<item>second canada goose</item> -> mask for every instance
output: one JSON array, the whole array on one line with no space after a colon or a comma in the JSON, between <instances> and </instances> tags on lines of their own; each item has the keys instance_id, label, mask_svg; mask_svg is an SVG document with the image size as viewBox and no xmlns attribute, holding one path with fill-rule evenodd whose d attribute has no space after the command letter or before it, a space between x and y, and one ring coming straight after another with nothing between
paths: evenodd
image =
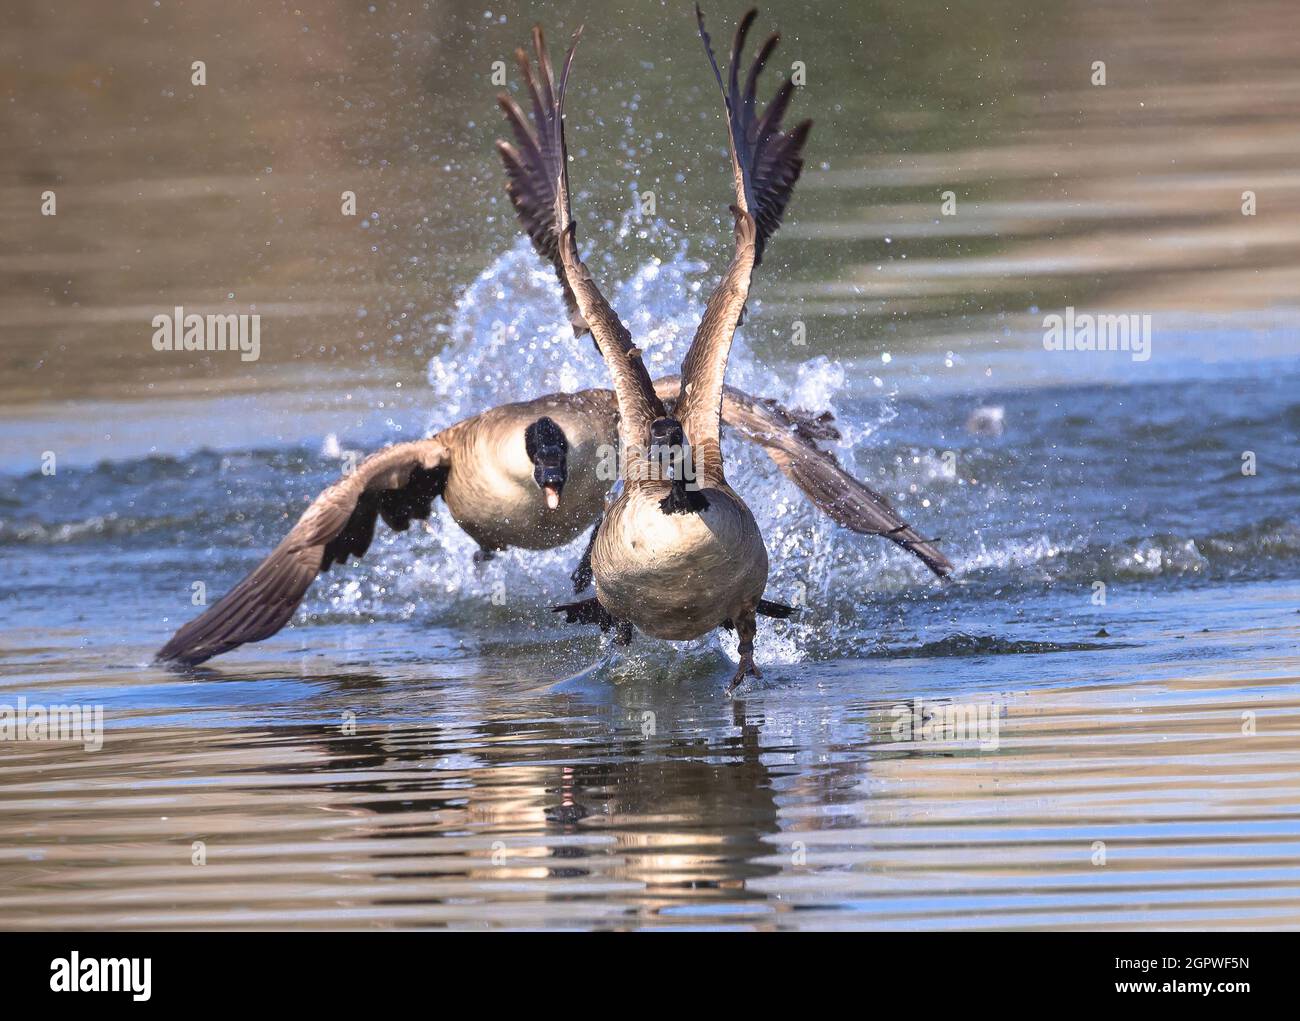
<instances>
[{"instance_id":1,"label":"second canada goose","mask_svg":"<svg viewBox=\"0 0 1300 1021\"><path fill-rule=\"evenodd\" d=\"M762 535L746 503L725 481L720 437L725 371L733 336L745 309L752 270L779 224L803 165L802 153L812 122L784 131L780 125L793 93L793 83L785 82L760 117L755 105L756 80L780 38L774 33L763 45L741 90L737 73L745 40L757 12L751 9L741 20L733 42L728 83L724 85L698 5L698 29L725 103L735 195L734 216L735 250L728 270L711 295L683 364L679 395L671 414L652 384L639 350L580 259L571 211L563 108L568 79L581 29L575 34L556 87L540 31L533 30L541 86L534 82L526 59L519 60L532 96L537 134L533 137L516 108L503 101L521 149L503 148L517 207L537 248L555 259L576 324L589 328L614 380L624 458L622 491L607 509L591 549L596 599L560 607L571 620L616 627L625 642L632 626L653 637L688 641L723 626L738 632L740 663L728 691L749 675L760 676L753 657L757 613L764 610L781 617L787 609L763 600L769 565Z\"/></svg>"}]
</instances>

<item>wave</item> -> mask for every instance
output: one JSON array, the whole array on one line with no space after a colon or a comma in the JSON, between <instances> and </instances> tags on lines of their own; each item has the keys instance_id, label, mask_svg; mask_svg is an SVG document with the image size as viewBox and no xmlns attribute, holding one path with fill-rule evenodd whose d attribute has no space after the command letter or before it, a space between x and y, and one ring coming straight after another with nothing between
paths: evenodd
<instances>
[{"instance_id":1,"label":"wave","mask_svg":"<svg viewBox=\"0 0 1300 1021\"><path fill-rule=\"evenodd\" d=\"M978 550L960 562L957 576L972 580L1004 578L1010 575L1046 582L1093 580L1133 581L1200 576L1222 580L1248 575L1264 578L1292 572L1300 560L1300 525L1290 519L1271 517L1233 529L1196 536L1183 536L1165 533L1103 541L1054 539L1046 534Z\"/></svg>"},{"instance_id":2,"label":"wave","mask_svg":"<svg viewBox=\"0 0 1300 1021\"><path fill-rule=\"evenodd\" d=\"M919 645L890 646L874 654L878 658L900 659L904 658L969 657L999 655L1017 655L1093 651L1114 648L1115 643L1052 642L1012 639L990 634L972 634L957 632L938 640L925 642Z\"/></svg>"}]
</instances>

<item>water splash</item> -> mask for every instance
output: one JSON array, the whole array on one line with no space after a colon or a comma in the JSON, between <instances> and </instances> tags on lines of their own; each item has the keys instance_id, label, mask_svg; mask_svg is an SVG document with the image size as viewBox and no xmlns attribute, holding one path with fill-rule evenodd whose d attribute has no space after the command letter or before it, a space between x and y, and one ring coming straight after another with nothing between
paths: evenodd
<instances>
[{"instance_id":1,"label":"water splash","mask_svg":"<svg viewBox=\"0 0 1300 1021\"><path fill-rule=\"evenodd\" d=\"M560 288L551 268L542 263L523 237L467 286L444 333L445 346L430 359L427 375L433 398L428 425L431 432L498 403L610 385L603 361L589 337L575 338L565 316ZM732 437L727 446L729 479L748 501L765 536L772 562L769 591L773 597L812 605L838 584L858 588L871 584L870 573L890 563L886 586L922 584L927 572L877 543L846 535L812 507L756 447ZM656 251L618 281L608 260L600 266L601 283L641 349L653 377L678 373L720 268L687 256L687 240L659 222L640 222L627 213L616 229L609 223L604 235ZM443 516L436 527L449 559L437 572L444 586L454 591L483 591L484 587L535 600L540 591L564 598L564 580L581 553L582 539L563 549L540 553L507 553L481 568L467 566L475 546ZM823 356L777 371L757 358L746 337L762 308L752 301L748 325L735 335L727 381L756 395L773 397L793 407L839 412L835 401L847 383L843 366ZM891 420L895 412L885 400L874 407L875 415L838 420L842 435L837 453L852 465L852 450ZM802 659L800 624L761 628L758 655L783 661ZM722 638L723 647L735 658L734 639Z\"/></svg>"}]
</instances>

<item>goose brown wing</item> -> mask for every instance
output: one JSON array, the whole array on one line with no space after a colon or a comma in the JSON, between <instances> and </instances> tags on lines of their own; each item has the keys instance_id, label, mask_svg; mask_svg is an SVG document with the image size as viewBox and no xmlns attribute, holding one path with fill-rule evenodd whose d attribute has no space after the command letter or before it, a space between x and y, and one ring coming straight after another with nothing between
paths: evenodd
<instances>
[{"instance_id":1,"label":"goose brown wing","mask_svg":"<svg viewBox=\"0 0 1300 1021\"><path fill-rule=\"evenodd\" d=\"M216 603L179 629L157 654L157 660L193 665L249 642L260 641L278 632L291 618L314 579L333 564L363 555L370 546L379 518L398 532L406 530L412 520L429 518L433 500L442 493L449 467L449 451L442 434L428 439L395 445L372 455L315 499L281 543L249 574Z\"/></svg>"},{"instance_id":2,"label":"goose brown wing","mask_svg":"<svg viewBox=\"0 0 1300 1021\"><path fill-rule=\"evenodd\" d=\"M508 190L520 220L539 253L556 267L577 335L590 330L612 376L620 410L620 429L625 443L643 445L651 422L664 413L641 357L628 332L599 289L578 253L568 180L568 160L564 129L564 104L568 80L581 29L576 32L556 85L541 28L532 30L538 72L535 78L526 54L521 49L515 53L532 103L533 127L510 96L498 97L517 143L497 142L508 176Z\"/></svg>"},{"instance_id":3,"label":"goose brown wing","mask_svg":"<svg viewBox=\"0 0 1300 1021\"><path fill-rule=\"evenodd\" d=\"M751 8L738 25L731 52L728 82L724 84L698 4L696 10L701 38L724 99L734 188L735 246L730 266L710 297L682 367L682 384L676 412L691 445L697 474L705 485L723 480L719 419L727 360L734 333L743 317L753 267L760 263L765 244L778 227L803 166L802 154L812 123L806 120L787 133L781 125L795 86L788 79L760 115L756 105L757 79L780 39L775 32L763 43L742 87L738 76L745 40L758 12Z\"/></svg>"},{"instance_id":4,"label":"goose brown wing","mask_svg":"<svg viewBox=\"0 0 1300 1021\"><path fill-rule=\"evenodd\" d=\"M761 446L778 468L820 509L840 525L860 534L883 536L917 556L939 577L945 577L952 571L952 564L935 545L936 540L926 540L900 516L887 498L842 469L834 455L816 446L818 441L836 439L840 435L829 412L817 414L791 410L771 398L757 398L731 385L723 390L721 421L748 440ZM674 395L681 383L675 375L656 380L655 385L670 414L674 412Z\"/></svg>"},{"instance_id":5,"label":"goose brown wing","mask_svg":"<svg viewBox=\"0 0 1300 1021\"><path fill-rule=\"evenodd\" d=\"M775 401L760 400L732 387L724 388L721 417L729 426L763 447L782 472L794 482L814 504L839 525L861 534L881 535L917 556L936 575L943 578L952 571L952 564L933 542L924 538L901 516L886 498L842 469L833 455L819 448L814 441L833 429L823 418L811 418L788 411Z\"/></svg>"}]
</instances>

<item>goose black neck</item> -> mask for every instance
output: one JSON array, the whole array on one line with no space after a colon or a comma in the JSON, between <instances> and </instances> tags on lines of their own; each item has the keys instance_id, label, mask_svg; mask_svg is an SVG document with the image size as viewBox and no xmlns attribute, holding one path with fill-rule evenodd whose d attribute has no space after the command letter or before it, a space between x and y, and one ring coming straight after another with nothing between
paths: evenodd
<instances>
[{"instance_id":1,"label":"goose black neck","mask_svg":"<svg viewBox=\"0 0 1300 1021\"><path fill-rule=\"evenodd\" d=\"M709 505L707 500L699 490L688 490L685 480L674 480L670 492L660 503L661 509L667 514L692 513L699 513L707 509Z\"/></svg>"}]
</instances>

